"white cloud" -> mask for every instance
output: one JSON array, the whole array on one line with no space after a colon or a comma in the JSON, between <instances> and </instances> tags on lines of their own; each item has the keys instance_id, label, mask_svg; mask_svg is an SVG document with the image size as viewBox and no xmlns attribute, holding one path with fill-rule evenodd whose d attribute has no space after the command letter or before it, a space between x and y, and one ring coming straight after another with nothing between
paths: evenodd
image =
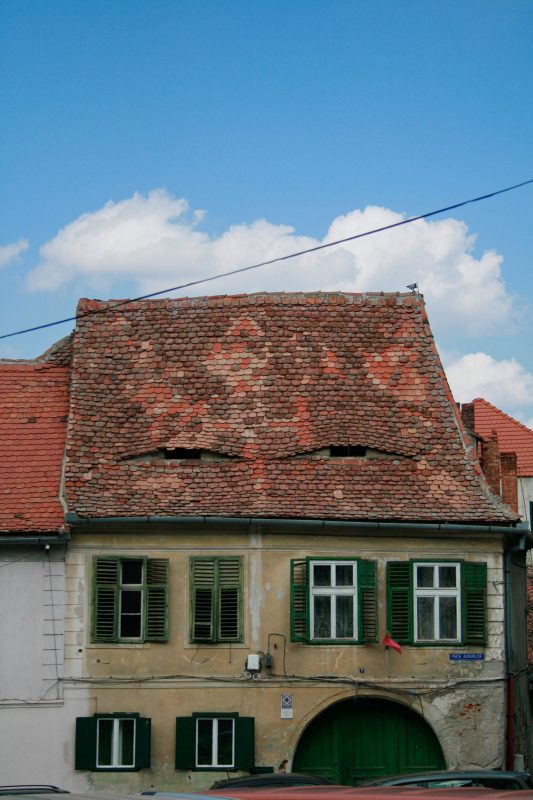
<instances>
[{"instance_id":1,"label":"white cloud","mask_svg":"<svg viewBox=\"0 0 533 800\"><path fill-rule=\"evenodd\" d=\"M6 266L11 262L19 257L21 253L28 249L30 243L25 239L19 239L18 241L5 245L0 245L0 269Z\"/></svg>"},{"instance_id":2,"label":"white cloud","mask_svg":"<svg viewBox=\"0 0 533 800\"><path fill-rule=\"evenodd\" d=\"M402 214L374 205L334 219L323 241L296 234L292 227L261 220L233 226L216 238L197 228L204 212L190 213L187 202L158 189L145 196L138 194L119 202L110 202L96 212L86 213L63 228L52 240L41 246L39 263L29 275L28 284L32 290L52 290L76 278L86 285L111 287L117 280L131 279L142 294L263 261L403 220ZM439 221L421 221L296 259L194 287L192 294L274 290L404 291L407 284L417 281L426 299L433 329L460 329L464 334L477 335L489 330L510 330L516 301L507 293L501 274L502 256L486 250L478 260L472 255L475 239L462 221L447 219Z\"/></svg>"},{"instance_id":3,"label":"white cloud","mask_svg":"<svg viewBox=\"0 0 533 800\"><path fill-rule=\"evenodd\" d=\"M533 374L529 372L513 358L497 360L482 351L465 355L444 366L452 392L458 402L469 402L476 398L481 397L487 400L497 407L522 420L525 416L521 409L531 405L533 396ZM531 427L533 420L525 423Z\"/></svg>"}]
</instances>

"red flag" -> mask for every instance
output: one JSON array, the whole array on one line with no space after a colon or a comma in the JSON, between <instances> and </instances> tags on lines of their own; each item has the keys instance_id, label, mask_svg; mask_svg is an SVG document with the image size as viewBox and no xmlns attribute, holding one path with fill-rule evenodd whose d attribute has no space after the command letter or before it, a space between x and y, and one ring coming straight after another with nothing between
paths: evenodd
<instances>
[{"instance_id":1,"label":"red flag","mask_svg":"<svg viewBox=\"0 0 533 800\"><path fill-rule=\"evenodd\" d=\"M397 651L399 653L401 653L401 647L399 643L394 640L390 638L388 631L387 632L383 640L383 643L385 647L390 647Z\"/></svg>"}]
</instances>

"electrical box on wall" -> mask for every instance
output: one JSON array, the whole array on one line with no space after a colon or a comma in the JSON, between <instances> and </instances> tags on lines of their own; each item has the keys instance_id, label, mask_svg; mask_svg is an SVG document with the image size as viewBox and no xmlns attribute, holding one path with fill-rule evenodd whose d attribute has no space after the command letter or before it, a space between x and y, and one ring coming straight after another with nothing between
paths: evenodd
<instances>
[{"instance_id":1,"label":"electrical box on wall","mask_svg":"<svg viewBox=\"0 0 533 800\"><path fill-rule=\"evenodd\" d=\"M246 670L252 672L258 672L261 668L260 654L249 654L246 661Z\"/></svg>"}]
</instances>

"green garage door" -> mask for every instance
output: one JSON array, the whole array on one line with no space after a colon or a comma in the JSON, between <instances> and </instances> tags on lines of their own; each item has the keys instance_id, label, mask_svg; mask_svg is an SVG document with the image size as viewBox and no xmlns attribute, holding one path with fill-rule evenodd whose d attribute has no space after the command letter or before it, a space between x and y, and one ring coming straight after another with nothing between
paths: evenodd
<instances>
[{"instance_id":1,"label":"green garage door","mask_svg":"<svg viewBox=\"0 0 533 800\"><path fill-rule=\"evenodd\" d=\"M293 771L323 775L340 784L355 785L368 778L391 774L423 771L446 768L440 744L432 730L422 717L402 705L387 701L367 698L341 702L329 708L313 720L305 731L298 745L293 762Z\"/></svg>"}]
</instances>

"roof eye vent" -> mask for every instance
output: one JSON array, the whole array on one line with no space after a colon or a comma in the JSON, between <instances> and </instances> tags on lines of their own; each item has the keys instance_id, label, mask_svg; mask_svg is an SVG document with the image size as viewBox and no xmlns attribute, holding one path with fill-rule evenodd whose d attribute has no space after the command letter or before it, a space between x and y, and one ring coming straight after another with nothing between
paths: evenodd
<instances>
[{"instance_id":1,"label":"roof eye vent","mask_svg":"<svg viewBox=\"0 0 533 800\"><path fill-rule=\"evenodd\" d=\"M167 448L163 449L163 455L165 459L179 460L186 459L193 459L200 460L202 453L201 449L177 447L179 448Z\"/></svg>"},{"instance_id":2,"label":"roof eye vent","mask_svg":"<svg viewBox=\"0 0 533 800\"><path fill-rule=\"evenodd\" d=\"M354 457L365 458L367 447L358 445L330 445L330 457L334 458L337 457Z\"/></svg>"}]
</instances>

